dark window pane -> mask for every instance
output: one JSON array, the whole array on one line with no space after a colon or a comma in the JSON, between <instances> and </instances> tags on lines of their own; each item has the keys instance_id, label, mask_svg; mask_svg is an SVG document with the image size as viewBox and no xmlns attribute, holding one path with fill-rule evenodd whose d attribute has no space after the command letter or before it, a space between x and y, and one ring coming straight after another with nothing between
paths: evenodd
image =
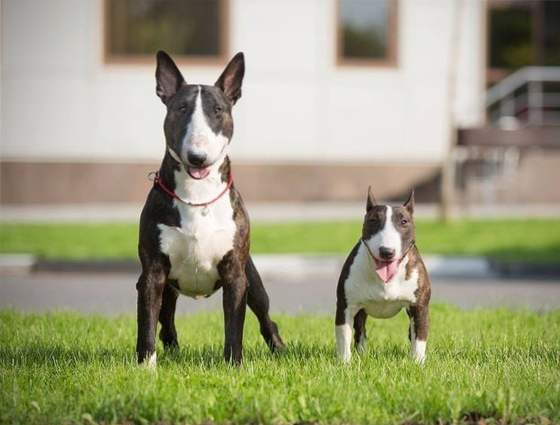
<instances>
[{"instance_id":1,"label":"dark window pane","mask_svg":"<svg viewBox=\"0 0 560 425\"><path fill-rule=\"evenodd\" d=\"M544 65L556 66L560 66L560 1L548 1L543 3L544 9L544 44L543 49Z\"/></svg>"},{"instance_id":2,"label":"dark window pane","mask_svg":"<svg viewBox=\"0 0 560 425\"><path fill-rule=\"evenodd\" d=\"M491 9L490 14L490 57L489 59L491 68L503 68L511 70L517 69L531 64L534 54L532 40L532 17L530 5L525 3L515 4L513 1L509 6Z\"/></svg>"},{"instance_id":3,"label":"dark window pane","mask_svg":"<svg viewBox=\"0 0 560 425\"><path fill-rule=\"evenodd\" d=\"M495 1L491 4L490 13L490 51L489 64L491 68L498 68L512 71L528 65L560 65L560 1L517 1Z\"/></svg>"},{"instance_id":4,"label":"dark window pane","mask_svg":"<svg viewBox=\"0 0 560 425\"><path fill-rule=\"evenodd\" d=\"M345 58L388 59L389 27L389 4L391 0L340 0L341 38L341 55Z\"/></svg>"},{"instance_id":5,"label":"dark window pane","mask_svg":"<svg viewBox=\"0 0 560 425\"><path fill-rule=\"evenodd\" d=\"M108 4L108 43L109 53L115 55L133 55L154 54L157 50L163 49L175 55L198 56L218 56L221 52L221 33L220 10L221 2L217 0L110 0Z\"/></svg>"}]
</instances>

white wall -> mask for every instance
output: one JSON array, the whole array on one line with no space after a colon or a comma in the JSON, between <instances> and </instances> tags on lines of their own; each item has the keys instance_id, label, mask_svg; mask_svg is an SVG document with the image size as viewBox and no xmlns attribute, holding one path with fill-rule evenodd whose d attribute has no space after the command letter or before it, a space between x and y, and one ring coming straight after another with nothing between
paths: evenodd
<instances>
[{"instance_id":1,"label":"white wall","mask_svg":"<svg viewBox=\"0 0 560 425\"><path fill-rule=\"evenodd\" d=\"M242 50L246 53L247 70L243 96L235 109L236 131L234 142L234 158L248 162L318 161L437 162L443 158L447 138L446 97L453 7L460 3L447 0L399 0L398 64L396 68L339 67L335 65L335 0L231 0L230 53ZM48 0L2 0L1 141L0 154L2 159L135 161L160 159L164 144L162 126L164 107L155 95L154 65L108 65L103 62L102 1ZM482 121L483 57L483 0L464 0L458 83L457 118L462 124L474 125ZM221 71L218 67L199 67L182 68L188 82L213 83Z\"/></svg>"}]
</instances>

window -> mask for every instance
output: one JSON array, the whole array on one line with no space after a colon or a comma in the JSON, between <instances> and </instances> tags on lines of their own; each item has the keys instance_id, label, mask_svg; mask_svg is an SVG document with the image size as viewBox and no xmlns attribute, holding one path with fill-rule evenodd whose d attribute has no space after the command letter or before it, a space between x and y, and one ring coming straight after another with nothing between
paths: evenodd
<instances>
[{"instance_id":1,"label":"window","mask_svg":"<svg viewBox=\"0 0 560 425\"><path fill-rule=\"evenodd\" d=\"M117 61L152 60L154 54L161 49L180 59L208 61L219 61L227 55L226 37L227 31L227 0L106 0L105 5L105 50L106 59L110 62Z\"/></svg>"},{"instance_id":2,"label":"window","mask_svg":"<svg viewBox=\"0 0 560 425\"><path fill-rule=\"evenodd\" d=\"M337 60L339 64L391 65L396 65L397 9L397 0L338 0L338 18L337 26L338 30L337 51Z\"/></svg>"},{"instance_id":3,"label":"window","mask_svg":"<svg viewBox=\"0 0 560 425\"><path fill-rule=\"evenodd\" d=\"M560 2L554 1L526 0L492 0L489 4L489 20L488 79L489 83L494 83L510 73L522 67L531 65L556 66L560 65Z\"/></svg>"}]
</instances>

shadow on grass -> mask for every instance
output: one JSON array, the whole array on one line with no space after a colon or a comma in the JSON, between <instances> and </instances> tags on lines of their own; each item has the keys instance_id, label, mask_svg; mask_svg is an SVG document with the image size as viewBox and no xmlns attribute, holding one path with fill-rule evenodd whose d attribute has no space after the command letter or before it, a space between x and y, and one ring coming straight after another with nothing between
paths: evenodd
<instances>
[{"instance_id":1,"label":"shadow on grass","mask_svg":"<svg viewBox=\"0 0 560 425\"><path fill-rule=\"evenodd\" d=\"M127 350L116 348L99 348L89 349L75 348L57 345L33 344L21 347L13 347L7 346L0 348L0 365L6 367L78 365L94 364L132 366L136 365L136 355L133 349ZM258 361L275 361L293 363L306 363L310 361L336 361L336 353L334 344L310 343L295 342L287 345L286 351L279 353L273 353L263 344L244 348L244 359L249 362ZM191 366L206 368L216 368L224 365L223 346L215 344L205 344L201 346L183 346L178 350L166 351L158 349L158 362L159 366L168 365ZM359 356L378 360L400 360L408 357L408 344L390 344L367 348L366 352Z\"/></svg>"},{"instance_id":2,"label":"shadow on grass","mask_svg":"<svg viewBox=\"0 0 560 425\"><path fill-rule=\"evenodd\" d=\"M0 348L0 366L9 368L33 366L88 365L136 366L135 348L84 348L38 343L17 347L5 346ZM537 340L528 340L518 347L489 347L487 341L470 347L468 352L465 347L439 345L431 349L431 355L441 359L462 359L466 361L481 362L510 361L515 358L519 362L528 360L554 363L560 354L557 348L542 344ZM299 364L306 364L310 362L337 362L334 343L306 343L295 341L288 344L285 352L273 353L262 343L246 346L244 350L244 359L248 362L273 362ZM166 352L158 346L158 363L161 367L166 365L209 369L221 367L225 364L223 357L223 346L219 344L205 344L193 346L185 345L178 350ZM369 343L364 353L358 354L353 348L354 358L377 362L397 362L409 359L409 342Z\"/></svg>"},{"instance_id":3,"label":"shadow on grass","mask_svg":"<svg viewBox=\"0 0 560 425\"><path fill-rule=\"evenodd\" d=\"M77 348L71 348L53 345L34 344L22 347L4 347L0 348L0 364L4 366L59 365L69 365L100 363L106 364L110 363L131 364L136 361L133 353L126 353L115 349L103 348L88 350Z\"/></svg>"},{"instance_id":4,"label":"shadow on grass","mask_svg":"<svg viewBox=\"0 0 560 425\"><path fill-rule=\"evenodd\" d=\"M300 343L292 344L288 344L285 351L279 352L271 352L263 342L253 346L245 347L243 351L244 360L249 362L258 361L264 361L297 362L303 360L307 361L311 359L322 359L334 356L334 348L329 344L306 344ZM214 344L214 345L207 344L202 346L183 346L178 350L169 351L164 353L158 360L168 364L177 363L185 365L195 365L205 367L214 367L224 365L223 346Z\"/></svg>"},{"instance_id":5,"label":"shadow on grass","mask_svg":"<svg viewBox=\"0 0 560 425\"><path fill-rule=\"evenodd\" d=\"M189 366L197 366L205 368L213 368L223 363L223 347L213 344L206 344L201 346L183 346L180 348L166 351L162 349L161 356L157 358L160 365L172 365L170 364Z\"/></svg>"},{"instance_id":6,"label":"shadow on grass","mask_svg":"<svg viewBox=\"0 0 560 425\"><path fill-rule=\"evenodd\" d=\"M136 354L133 347L128 350L109 348L82 349L63 346L39 344L34 344L21 347L0 347L0 365L10 367L40 366L81 365L92 364L132 366L137 365ZM211 344L195 347L186 347L179 350L167 352L158 349L158 365L176 363L187 366L215 367L223 362L222 348Z\"/></svg>"},{"instance_id":7,"label":"shadow on grass","mask_svg":"<svg viewBox=\"0 0 560 425\"><path fill-rule=\"evenodd\" d=\"M6 367L46 366L94 364L131 366L136 364L136 354L133 348L125 351L118 348L98 348L86 349L38 343L17 347L5 346L0 348L0 365ZM212 368L224 365L223 346L216 344L206 344L194 346L183 346L177 350L165 351L158 347L158 365L175 364L185 366L194 366L206 368ZM247 347L244 351L244 359L250 361L257 361L269 359L284 359L288 360L307 359L314 357L319 358L333 354L332 347L322 344L289 346L284 353L272 353L263 343L262 346Z\"/></svg>"},{"instance_id":8,"label":"shadow on grass","mask_svg":"<svg viewBox=\"0 0 560 425\"><path fill-rule=\"evenodd\" d=\"M302 361L306 362L310 360L328 360L337 361L336 348L334 342L325 344L317 343L312 344L295 342L288 345L287 351L280 356L288 361ZM408 343L390 343L386 344L370 344L366 349L364 353L357 353L352 345L353 355L357 358L366 358L375 360L398 361L409 357L409 347Z\"/></svg>"}]
</instances>

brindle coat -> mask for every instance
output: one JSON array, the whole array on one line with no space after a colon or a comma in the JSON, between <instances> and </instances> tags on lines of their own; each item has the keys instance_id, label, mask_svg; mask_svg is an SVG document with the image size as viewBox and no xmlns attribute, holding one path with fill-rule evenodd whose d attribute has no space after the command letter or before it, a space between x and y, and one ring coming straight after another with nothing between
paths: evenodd
<instances>
[{"instance_id":1,"label":"brindle coat","mask_svg":"<svg viewBox=\"0 0 560 425\"><path fill-rule=\"evenodd\" d=\"M385 226L387 206L377 204L369 190L360 242L356 243L343 265L337 287L337 300L335 322L337 329L337 339L339 327L349 325L352 321L354 332L354 342L357 349L361 349L366 337L366 322L369 309L373 303L377 306L385 304L396 303L396 308L389 315L380 317L390 317L404 306L410 319L409 338L414 350L415 341L426 342L429 328L429 304L431 293L431 285L427 271L415 243L414 210L414 197L412 193L408 201L402 206L392 207L391 221L394 227L400 235L404 254L399 267L404 269L401 277L397 276L387 283L382 282L376 275L373 262L363 243L369 240ZM414 279L415 291L411 294L400 294L397 289L391 293L387 290L388 285L400 285L399 278L404 282L409 282ZM360 281L349 289L349 282L354 283ZM348 295L348 289L354 292Z\"/></svg>"},{"instance_id":2,"label":"brindle coat","mask_svg":"<svg viewBox=\"0 0 560 425\"><path fill-rule=\"evenodd\" d=\"M182 219L176 201L155 185L149 193L141 215L138 251L142 269L136 288L138 293L138 332L136 349L139 363L150 361L155 352L157 321L161 324L160 338L166 349L176 349L178 345L174 317L179 285L177 281L169 277L171 268L170 257L161 251L161 226L180 229ZM164 127L167 149L158 173L161 182L172 191L176 191L175 173L186 166L170 155L169 149L178 153L188 125L189 116L193 113L196 96L205 96L203 106L209 125L215 133L223 134L230 140L233 132L232 107L241 95L241 84L244 72L243 54L236 55L214 86L195 86L187 84L169 56L163 52L158 52L157 93L168 109ZM223 288L223 302L225 334L224 355L225 360L238 364L242 361L242 342L246 303L259 319L261 334L272 351L281 350L284 346L276 325L269 317L269 300L259 275L250 256L250 230L249 219L240 194L233 183L227 195L233 212L231 220L236 224L232 247L217 264L218 279L214 282L214 291ZM222 183L228 182L231 174L230 160L226 155L219 169Z\"/></svg>"}]
</instances>

